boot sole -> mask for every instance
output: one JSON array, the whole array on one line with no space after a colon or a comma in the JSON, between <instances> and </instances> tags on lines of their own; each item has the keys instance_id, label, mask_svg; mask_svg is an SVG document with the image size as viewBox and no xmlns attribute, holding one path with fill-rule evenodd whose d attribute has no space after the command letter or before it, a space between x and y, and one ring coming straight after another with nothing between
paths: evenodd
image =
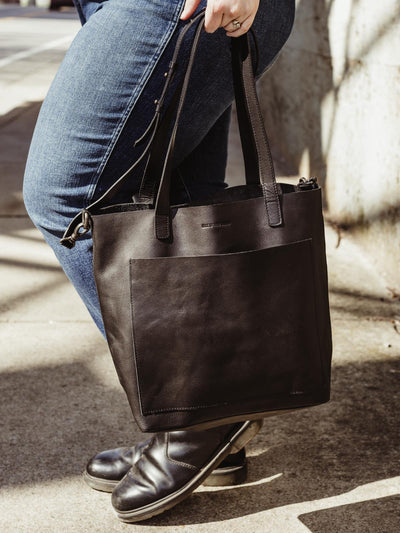
<instances>
[{"instance_id":1,"label":"boot sole","mask_svg":"<svg viewBox=\"0 0 400 533\"><path fill-rule=\"evenodd\" d=\"M250 421L243 424L241 428L237 431L225 445L209 462L206 466L202 469L185 485L178 490L166 497L152 504L137 509L126 511L119 511L114 508L114 512L121 521L127 523L132 523L149 519L173 507L192 493L210 474L221 463L225 457L231 453L237 453L258 433L262 426L262 420Z\"/></svg>"},{"instance_id":2,"label":"boot sole","mask_svg":"<svg viewBox=\"0 0 400 533\"><path fill-rule=\"evenodd\" d=\"M85 482L92 488L99 491L111 493L120 481L121 480L109 480L95 477L91 475L85 470L82 475Z\"/></svg>"}]
</instances>

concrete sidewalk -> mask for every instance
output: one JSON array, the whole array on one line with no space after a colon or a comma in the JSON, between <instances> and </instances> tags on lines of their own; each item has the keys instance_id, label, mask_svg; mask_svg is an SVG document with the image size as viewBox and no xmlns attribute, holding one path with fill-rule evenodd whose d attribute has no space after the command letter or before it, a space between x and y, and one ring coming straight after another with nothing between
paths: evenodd
<instances>
[{"instance_id":1,"label":"concrete sidewalk","mask_svg":"<svg viewBox=\"0 0 400 533\"><path fill-rule=\"evenodd\" d=\"M113 516L109 495L93 491L84 484L80 475L87 459L100 450L133 443L142 438L134 424L105 344L51 252L27 217L22 203L21 188L24 163L34 122L41 101L19 101L12 110L0 118L0 340L1 448L0 533L38 532L103 533L130 531L140 532L237 533L359 533L398 533L400 520L400 437L398 420L400 363L400 298L375 271L367 257L361 255L356 244L330 226L326 228L334 341L334 359L331 403L323 406L266 420L262 432L249 444L249 483L228 489L200 488L189 499L170 511L143 524L123 525ZM36 82L46 88L58 61L44 63ZM234 133L231 140L230 177L236 182L238 141ZM7 90L2 90L0 96L7 99Z\"/></svg>"}]
</instances>

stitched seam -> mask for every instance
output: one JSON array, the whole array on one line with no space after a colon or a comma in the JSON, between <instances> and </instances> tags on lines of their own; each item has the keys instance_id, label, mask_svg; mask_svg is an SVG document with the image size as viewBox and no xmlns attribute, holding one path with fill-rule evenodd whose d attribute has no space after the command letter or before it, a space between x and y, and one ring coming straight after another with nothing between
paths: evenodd
<instances>
[{"instance_id":1,"label":"stitched seam","mask_svg":"<svg viewBox=\"0 0 400 533\"><path fill-rule=\"evenodd\" d=\"M277 201L275 202L276 201L270 202L275 204L277 204L277 208L279 219L282 220L281 208L280 205L278 193L277 189L277 185L275 180L273 180L273 188L276 195ZM269 151L270 153L270 149L268 139L266 135L266 133L265 128L262 128L262 132L264 139L266 145L267 145ZM256 106L259 118L262 124L263 124L263 120L259 106L256 101ZM271 159L269 159L269 165L271 173L274 177L274 169L271 163L272 163ZM268 210L268 206L267 204L267 208Z\"/></svg>"},{"instance_id":2,"label":"stitched seam","mask_svg":"<svg viewBox=\"0 0 400 533\"><path fill-rule=\"evenodd\" d=\"M219 403L211 404L197 406L179 407L174 407L162 409L146 411L142 413L146 415L149 414L153 414L165 412L178 411L189 411L198 409L202 409L215 407L222 406L222 405L227 406L231 404L228 402L223 402Z\"/></svg>"},{"instance_id":3,"label":"stitched seam","mask_svg":"<svg viewBox=\"0 0 400 533\"><path fill-rule=\"evenodd\" d=\"M267 186L263 181L263 188L265 192L265 205L266 207L268 220L270 221L270 212L267 200ZM273 187L278 199L277 204L278 202L278 215L281 220L281 212L278 194L275 179L273 182ZM253 124L250 122L252 129L255 142L257 148L258 154L260 154L259 145ZM263 120L261 114L257 101L255 97L255 105L259 119L263 125ZM268 139L267 139L264 128L262 128L262 133L266 144L269 149ZM243 91L244 95L246 99L247 107L247 111L249 108L249 98L246 93L246 91ZM272 168L269 160L269 165L271 173L274 176L273 166ZM244 82L242 82L242 86L244 86ZM254 95L249 95L253 98ZM259 165L260 170L262 165Z\"/></svg>"},{"instance_id":4,"label":"stitched seam","mask_svg":"<svg viewBox=\"0 0 400 533\"><path fill-rule=\"evenodd\" d=\"M143 409L143 403L140 388L139 378L140 364L140 355L137 347L134 322L134 302L132 278L132 268L131 266L134 260L130 258L129 263L129 270L130 292L131 318L131 328L133 352L133 357L135 365L136 375L136 381L140 408L142 415L145 415L165 412L178 411L184 411L200 409L210 407L216 407L222 405L228 405L228 403L226 402L208 405L192 406L187 408L183 407L172 408L168 408L160 410L148 411Z\"/></svg>"},{"instance_id":5,"label":"stitched seam","mask_svg":"<svg viewBox=\"0 0 400 533\"><path fill-rule=\"evenodd\" d=\"M247 402L265 398L265 395L260 395L238 400L238 402L228 402L221 404L216 404L197 407L170 408L151 411L147 411L142 414L147 415L155 415L164 413L168 412L183 411L189 411L197 409L219 407L217 406L223 405L228 406L226 407L237 405L238 403L243 404ZM268 394L268 398L281 398L285 399L295 397L289 392L284 393ZM310 394L315 394L315 389L307 391L300 395L301 394L296 395L297 398L304 397ZM322 384L321 389L325 388L327 384ZM293 406L294 409L297 406Z\"/></svg>"},{"instance_id":6,"label":"stitched seam","mask_svg":"<svg viewBox=\"0 0 400 533\"><path fill-rule=\"evenodd\" d=\"M215 407L236 405L239 402L222 402L211 404L193 406L179 407L169 407L161 409L145 410L140 392L139 380L140 364L140 355L135 341L134 326L134 305L133 288L131 270L131 265L130 267L129 277L130 281L130 296L131 311L132 333L132 341L134 353L134 357L138 395L140 405L140 409L143 416L154 415L171 412L185 412L203 409L210 409ZM268 394L269 398L280 397L285 399L291 397L290 392L284 393ZM306 245L313 239L307 238L283 246L298 245ZM258 396L252 396L238 401L241 403L256 400L260 398L265 398L265 394ZM309 394L315 394L315 389L306 391L300 396L305 397ZM321 359L321 347L319 341L319 355ZM130 265L136 260L130 259L129 263ZM325 388L326 384L323 382L321 388ZM316 298L314 286L314 300ZM314 304L314 310L316 313L315 302ZM236 254L225 254L228 255L237 255ZM250 253L248 252L238 252L241 253ZM321 361L322 371L323 369L322 363Z\"/></svg>"},{"instance_id":7,"label":"stitched seam","mask_svg":"<svg viewBox=\"0 0 400 533\"><path fill-rule=\"evenodd\" d=\"M259 163L258 161L259 171L261 174L261 164L262 162L260 158L260 149L258 141L257 136L255 133L255 129L251 120L250 123L253 133L253 137L256 144L256 147L258 155ZM266 201L267 192L266 189L266 185L263 181L262 184L262 189L263 187L265 201L264 201L267 212L267 215L268 221L270 220L269 207ZM247 112L249 112L249 98L245 90L244 89L244 81L242 80L243 93L245 97L247 105ZM242 67L242 73L243 71L243 65Z\"/></svg>"},{"instance_id":8,"label":"stitched seam","mask_svg":"<svg viewBox=\"0 0 400 533\"><path fill-rule=\"evenodd\" d=\"M326 375L324 365L321 332L319 327L317 312L318 307L316 285L315 287L316 274L314 260L313 247L313 239L310 239L308 247L311 262L311 266L313 274L311 280L313 291L313 299L314 323L316 326L317 333L316 335L317 339L318 353L321 370L322 387L329 386L329 376Z\"/></svg>"},{"instance_id":9,"label":"stitched seam","mask_svg":"<svg viewBox=\"0 0 400 533\"><path fill-rule=\"evenodd\" d=\"M156 215L156 223L159 230L162 234L162 238L163 237L169 233L169 228L170 224L169 219L166 215Z\"/></svg>"},{"instance_id":10,"label":"stitched seam","mask_svg":"<svg viewBox=\"0 0 400 533\"><path fill-rule=\"evenodd\" d=\"M166 458L171 462L178 465L197 471L199 470L198 468L190 464L184 462L178 461L174 459L169 456L169 435L167 432L165 435L165 440L166 444L165 451Z\"/></svg>"},{"instance_id":11,"label":"stitched seam","mask_svg":"<svg viewBox=\"0 0 400 533\"><path fill-rule=\"evenodd\" d=\"M129 272L130 294L131 316L131 332L132 336L133 358L135 367L137 391L140 409L143 416L147 413L143 411L143 406L141 394L139 381L138 362L139 355L136 344L135 339L134 316L133 293L133 287L132 280L131 269L132 260L129 261Z\"/></svg>"}]
</instances>

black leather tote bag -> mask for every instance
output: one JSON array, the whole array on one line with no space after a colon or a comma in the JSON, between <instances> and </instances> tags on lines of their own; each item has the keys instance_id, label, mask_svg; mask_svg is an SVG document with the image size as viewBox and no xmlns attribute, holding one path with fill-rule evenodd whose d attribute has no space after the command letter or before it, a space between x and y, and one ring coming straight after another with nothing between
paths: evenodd
<instances>
[{"instance_id":1,"label":"black leather tote bag","mask_svg":"<svg viewBox=\"0 0 400 533\"><path fill-rule=\"evenodd\" d=\"M330 391L331 336L321 190L314 179L301 179L298 185L277 183L256 93L248 37L231 40L235 92L246 171L246 185L229 188L200 204L170 205L171 163L174 143L199 36L204 22L202 18L191 23L197 25L190 58L183 81L179 84L172 102L162 119L160 111L174 72L175 61L185 31L180 35L156 114L147 135L151 136L143 155L150 154L141 189L134 203L113 205L112 199L131 174L138 161L97 201L85 209L72 221L61 242L71 248L79 236L91 228L94 244L94 273L109 345L117 371L140 429L147 432L210 427L328 402ZM168 148L161 158L161 148L173 117L175 122Z\"/></svg>"}]
</instances>

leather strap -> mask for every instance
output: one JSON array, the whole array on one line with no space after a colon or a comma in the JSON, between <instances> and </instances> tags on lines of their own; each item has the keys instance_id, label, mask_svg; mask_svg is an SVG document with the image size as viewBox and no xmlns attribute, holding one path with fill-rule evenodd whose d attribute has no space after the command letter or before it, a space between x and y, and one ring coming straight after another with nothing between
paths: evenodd
<instances>
[{"instance_id":1,"label":"leather strap","mask_svg":"<svg viewBox=\"0 0 400 533\"><path fill-rule=\"evenodd\" d=\"M249 135L250 139L255 143L255 149L257 156L259 179L262 186L267 212L268 222L271 227L281 226L283 222L272 156L256 90L255 80L251 62L249 42L245 35L242 38L234 39L232 43L233 51L232 56L234 77L238 76L238 80L234 83L235 89L236 99L245 102L246 112L251 125L253 135L250 135L248 131L241 133L243 150L245 153L246 139L243 139L243 135ZM247 120L240 123L248 124ZM240 76L237 75L240 70Z\"/></svg>"},{"instance_id":2,"label":"leather strap","mask_svg":"<svg viewBox=\"0 0 400 533\"><path fill-rule=\"evenodd\" d=\"M162 174L163 168L163 163L169 142L169 128L164 132L160 131L160 135L154 139L153 148L149 157L149 161L144 173L139 194L134 196L137 203L153 203ZM253 136L250 122L242 98L236 97L236 105L238 116L239 127L243 149L243 153L245 168L246 184L255 184L259 183L258 174L256 149L253 140ZM259 51L256 36L251 28L256 54L256 70L259 60ZM175 113L178 106L178 102L174 96L168 108L167 113L172 111ZM181 41L177 41L174 57L177 58ZM168 114L167 125L172 124L172 113ZM239 80L241 75L240 70L236 70L236 79ZM203 10L193 21L193 24L201 17ZM179 86L182 87L183 78ZM234 76L236 69L234 66Z\"/></svg>"}]
</instances>

